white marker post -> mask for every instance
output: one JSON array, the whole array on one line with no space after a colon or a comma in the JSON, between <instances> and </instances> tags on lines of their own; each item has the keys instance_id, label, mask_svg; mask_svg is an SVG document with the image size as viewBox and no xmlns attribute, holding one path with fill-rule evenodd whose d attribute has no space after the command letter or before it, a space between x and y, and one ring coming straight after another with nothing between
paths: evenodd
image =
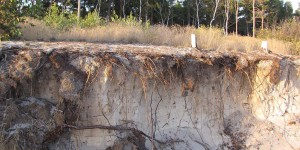
<instances>
[{"instance_id":1,"label":"white marker post","mask_svg":"<svg viewBox=\"0 0 300 150\"><path fill-rule=\"evenodd\" d=\"M192 48L196 48L196 38L195 34L191 34L191 44Z\"/></svg>"},{"instance_id":2,"label":"white marker post","mask_svg":"<svg viewBox=\"0 0 300 150\"><path fill-rule=\"evenodd\" d=\"M264 51L268 53L268 42L266 41L262 41L261 47Z\"/></svg>"}]
</instances>

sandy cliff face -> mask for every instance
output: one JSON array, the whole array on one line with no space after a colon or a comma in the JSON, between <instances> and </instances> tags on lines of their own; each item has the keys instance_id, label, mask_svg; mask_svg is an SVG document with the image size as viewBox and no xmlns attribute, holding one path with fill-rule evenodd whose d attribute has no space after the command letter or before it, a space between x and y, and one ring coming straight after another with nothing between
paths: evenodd
<instances>
[{"instance_id":1,"label":"sandy cliff face","mask_svg":"<svg viewBox=\"0 0 300 150\"><path fill-rule=\"evenodd\" d=\"M257 52L248 54L236 52L211 52L185 48L160 47L132 45L117 45L78 43L25 43L19 42L11 43L7 42L2 44L0 61L1 73L0 77L1 115L2 126L1 137L1 146L5 148L11 148L15 146L25 149L29 147L36 149L180 149L300 149L300 59L295 57L287 57Z\"/></svg>"}]
</instances>

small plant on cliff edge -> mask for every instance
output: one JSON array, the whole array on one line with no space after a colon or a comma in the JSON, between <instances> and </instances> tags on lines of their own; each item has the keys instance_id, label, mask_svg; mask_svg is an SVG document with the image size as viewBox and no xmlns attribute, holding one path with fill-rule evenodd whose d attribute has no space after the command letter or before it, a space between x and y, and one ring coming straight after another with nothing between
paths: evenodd
<instances>
[{"instance_id":1,"label":"small plant on cliff edge","mask_svg":"<svg viewBox=\"0 0 300 150\"><path fill-rule=\"evenodd\" d=\"M15 38L21 35L21 33L18 26L17 25L21 22L23 21L22 14L19 10L21 2L21 0L0 0L0 41L3 40L7 40L11 38Z\"/></svg>"}]
</instances>

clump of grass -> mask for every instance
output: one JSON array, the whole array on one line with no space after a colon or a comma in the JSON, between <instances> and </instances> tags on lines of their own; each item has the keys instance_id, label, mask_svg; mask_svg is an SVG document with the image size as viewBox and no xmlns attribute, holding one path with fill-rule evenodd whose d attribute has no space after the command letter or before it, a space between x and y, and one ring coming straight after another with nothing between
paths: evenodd
<instances>
[{"instance_id":1,"label":"clump of grass","mask_svg":"<svg viewBox=\"0 0 300 150\"><path fill-rule=\"evenodd\" d=\"M20 24L22 34L21 39L26 40L34 41L39 40L46 41L50 41L50 39L55 37L59 31L53 29L48 26L46 26L45 22L38 20L30 18L26 18L26 20L25 22Z\"/></svg>"},{"instance_id":2,"label":"clump of grass","mask_svg":"<svg viewBox=\"0 0 300 150\"><path fill-rule=\"evenodd\" d=\"M222 50L236 51L249 52L255 50L259 50L260 48L260 43L261 41L257 39L250 37L244 36L246 37L231 35L224 37L219 41L218 42L220 46L219 49Z\"/></svg>"},{"instance_id":3,"label":"clump of grass","mask_svg":"<svg viewBox=\"0 0 300 150\"><path fill-rule=\"evenodd\" d=\"M259 50L262 39L260 39L244 36L237 36L233 35L225 36L222 29L218 28L213 28L201 27L197 29L193 27L187 27L175 26L169 27L161 25L146 26L141 23L127 23L123 20L96 26L89 28L83 28L79 26L75 26L67 30L60 30L48 27L43 21L27 18L26 23L21 24L21 31L24 33L20 39L34 41L38 40L47 41L83 41L88 42L111 43L136 44L165 45L179 47L190 47L190 36L192 33L196 34L198 48L206 50L237 51L249 52L255 50ZM296 48L300 49L300 43L297 45L291 44L291 42L278 40L273 38L268 40L269 42L269 49L275 53L284 54L294 54L292 49Z\"/></svg>"},{"instance_id":4,"label":"clump of grass","mask_svg":"<svg viewBox=\"0 0 300 150\"><path fill-rule=\"evenodd\" d=\"M293 19L295 20L289 20L285 21L278 26L268 29L264 29L259 31L258 36L258 37L263 38L273 38L286 41L290 41L291 42L296 40L300 40L300 21Z\"/></svg>"},{"instance_id":5,"label":"clump of grass","mask_svg":"<svg viewBox=\"0 0 300 150\"><path fill-rule=\"evenodd\" d=\"M221 48L221 44L220 41L222 41L224 37L223 32L221 29L217 28L208 28L204 26L202 26L196 30L197 42L199 48L204 49L213 50L217 50Z\"/></svg>"},{"instance_id":6,"label":"clump of grass","mask_svg":"<svg viewBox=\"0 0 300 150\"><path fill-rule=\"evenodd\" d=\"M120 22L110 23L106 25L89 28L83 28L76 26L70 29L65 31L51 28L47 26L41 21L28 18L26 23L21 24L21 29L23 34L21 37L22 40L29 40L33 41L37 40L50 41L83 41L90 42L113 43L133 43L148 44L157 45L180 46L189 46L190 42L190 34L196 31L196 29L191 27L186 27L174 26L170 28L165 26L159 25L152 26L146 27L142 25L125 24Z\"/></svg>"},{"instance_id":7,"label":"clump of grass","mask_svg":"<svg viewBox=\"0 0 300 150\"><path fill-rule=\"evenodd\" d=\"M156 26L152 26L148 29L144 31L144 39L145 43L148 43L154 45L166 45L171 46L184 47L189 46L190 42L190 34L194 32L195 32L195 28L190 27L186 27L186 28L178 26L168 27L160 25L154 25Z\"/></svg>"}]
</instances>

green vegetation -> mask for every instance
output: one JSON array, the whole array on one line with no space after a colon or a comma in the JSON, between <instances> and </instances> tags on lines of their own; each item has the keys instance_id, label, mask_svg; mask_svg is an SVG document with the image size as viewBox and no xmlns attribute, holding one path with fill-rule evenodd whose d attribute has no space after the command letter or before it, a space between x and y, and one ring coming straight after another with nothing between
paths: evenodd
<instances>
[{"instance_id":1,"label":"green vegetation","mask_svg":"<svg viewBox=\"0 0 300 150\"><path fill-rule=\"evenodd\" d=\"M89 12L84 18L80 18L78 23L78 19L76 15L66 11L61 11L58 6L54 3L49 9L46 15L43 19L43 20L47 26L51 27L58 30L65 31L70 30L70 29L78 26L82 28L91 28L99 26L104 26L108 24L105 20L104 18L100 17L98 12L96 10L92 12ZM138 19L131 13L125 18L123 18L119 17L113 10L109 23L114 23L128 25L138 26L142 25L142 21L138 21ZM150 26L149 21L147 21L145 25Z\"/></svg>"},{"instance_id":2,"label":"green vegetation","mask_svg":"<svg viewBox=\"0 0 300 150\"><path fill-rule=\"evenodd\" d=\"M10 38L15 38L21 35L20 31L17 25L24 20L22 18L22 13L19 11L21 2L18 0L0 0L0 41L2 40L6 40Z\"/></svg>"},{"instance_id":3,"label":"green vegetation","mask_svg":"<svg viewBox=\"0 0 300 150\"><path fill-rule=\"evenodd\" d=\"M105 22L103 18L99 17L98 13L96 11L92 12L88 13L88 14L85 18L80 21L80 26L83 28L92 28L100 25L104 25Z\"/></svg>"},{"instance_id":4,"label":"green vegetation","mask_svg":"<svg viewBox=\"0 0 300 150\"><path fill-rule=\"evenodd\" d=\"M65 11L61 12L56 4L55 4L50 7L48 12L46 16L45 15L44 20L46 24L47 25L56 29L63 30L67 30L74 26L77 22L77 18L76 15L69 13Z\"/></svg>"}]
</instances>

